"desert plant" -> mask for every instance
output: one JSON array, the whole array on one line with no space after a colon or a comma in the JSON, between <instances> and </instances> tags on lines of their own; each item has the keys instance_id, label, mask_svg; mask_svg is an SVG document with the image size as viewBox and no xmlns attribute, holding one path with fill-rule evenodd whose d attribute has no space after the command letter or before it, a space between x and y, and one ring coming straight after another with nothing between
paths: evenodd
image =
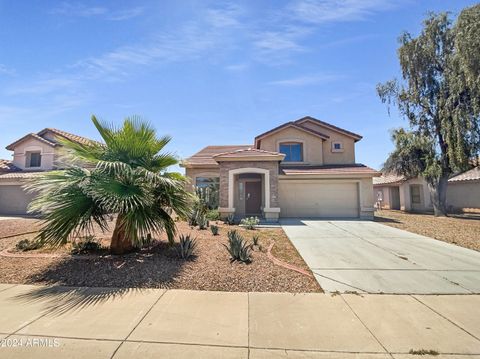
<instances>
[{"instance_id":1,"label":"desert plant","mask_svg":"<svg viewBox=\"0 0 480 359\"><path fill-rule=\"evenodd\" d=\"M213 223L210 227L210 229L213 235L215 236L219 234L219 227L217 225L213 225Z\"/></svg>"},{"instance_id":2,"label":"desert plant","mask_svg":"<svg viewBox=\"0 0 480 359\"><path fill-rule=\"evenodd\" d=\"M42 247L42 243L40 241L36 240L22 239L24 240L20 240L16 245L16 249L20 251L28 251L37 249Z\"/></svg>"},{"instance_id":3,"label":"desert plant","mask_svg":"<svg viewBox=\"0 0 480 359\"><path fill-rule=\"evenodd\" d=\"M197 223L198 215L198 209L194 207L193 207L189 213L188 218L188 222L189 226L194 227L199 223Z\"/></svg>"},{"instance_id":4,"label":"desert plant","mask_svg":"<svg viewBox=\"0 0 480 359\"><path fill-rule=\"evenodd\" d=\"M206 216L208 220L215 221L219 219L220 218L220 214L218 210L216 209L212 209L207 212Z\"/></svg>"},{"instance_id":5,"label":"desert plant","mask_svg":"<svg viewBox=\"0 0 480 359\"><path fill-rule=\"evenodd\" d=\"M178 250L179 254L182 259L187 260L191 258L194 254L196 249L197 244L196 239L194 239L189 235L183 235L183 234L179 236L179 245Z\"/></svg>"},{"instance_id":6,"label":"desert plant","mask_svg":"<svg viewBox=\"0 0 480 359\"><path fill-rule=\"evenodd\" d=\"M72 248L71 253L74 254L80 254L92 252L101 249L101 244L92 236L87 236L79 240L74 241L72 244Z\"/></svg>"},{"instance_id":7,"label":"desert plant","mask_svg":"<svg viewBox=\"0 0 480 359\"><path fill-rule=\"evenodd\" d=\"M254 246L258 246L259 244L259 239L260 239L258 235L253 235L252 237L252 241Z\"/></svg>"},{"instance_id":8,"label":"desert plant","mask_svg":"<svg viewBox=\"0 0 480 359\"><path fill-rule=\"evenodd\" d=\"M258 217L245 217L247 218L243 218L240 223L247 229L252 230L254 230L258 225L260 221L259 221Z\"/></svg>"},{"instance_id":9,"label":"desert plant","mask_svg":"<svg viewBox=\"0 0 480 359\"><path fill-rule=\"evenodd\" d=\"M200 230L205 230L209 225L209 223L205 215L202 215L197 218L197 222Z\"/></svg>"},{"instance_id":10,"label":"desert plant","mask_svg":"<svg viewBox=\"0 0 480 359\"><path fill-rule=\"evenodd\" d=\"M92 141L78 143L64 139L59 140L67 154L62 162L64 170L50 171L33 179L26 188L37 194L30 207L30 211L40 214L46 222L37 238L42 238L48 244L60 246L79 233L91 233L94 224L106 231L110 215L115 214L116 220L110 244L111 253L122 254L134 250L140 239L150 233L166 232L168 239L172 244L176 230L175 222L172 217L174 213L182 218L187 218L193 197L188 191L186 178L178 173L167 173L167 168L178 163L177 159L169 153L161 153L170 140L168 136L158 137L152 127L137 117L126 118L121 128L100 123L93 115L92 120L104 142L100 143Z\"/></svg>"},{"instance_id":11,"label":"desert plant","mask_svg":"<svg viewBox=\"0 0 480 359\"><path fill-rule=\"evenodd\" d=\"M246 263L251 263L251 246L247 244L245 240L236 230L228 231L228 245L224 245L229 253L232 261L237 260Z\"/></svg>"},{"instance_id":12,"label":"desert plant","mask_svg":"<svg viewBox=\"0 0 480 359\"><path fill-rule=\"evenodd\" d=\"M229 214L226 218L225 216L224 223L230 225L234 225L235 223L235 218L234 214Z\"/></svg>"},{"instance_id":13,"label":"desert plant","mask_svg":"<svg viewBox=\"0 0 480 359\"><path fill-rule=\"evenodd\" d=\"M152 237L151 233L147 233L147 235L140 238L137 244L137 248L141 248L150 247L157 241Z\"/></svg>"}]
</instances>

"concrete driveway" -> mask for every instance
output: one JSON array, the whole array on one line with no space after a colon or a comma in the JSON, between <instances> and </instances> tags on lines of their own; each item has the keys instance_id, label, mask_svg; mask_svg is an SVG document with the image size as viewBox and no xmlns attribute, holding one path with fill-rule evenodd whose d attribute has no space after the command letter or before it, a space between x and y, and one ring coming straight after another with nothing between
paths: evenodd
<instances>
[{"instance_id":1,"label":"concrete driveway","mask_svg":"<svg viewBox=\"0 0 480 359\"><path fill-rule=\"evenodd\" d=\"M303 219L286 219L281 221L282 227L309 267L324 290L328 292L352 292L407 294L463 294L480 293L480 252L474 251L419 235L373 222L363 221L321 220Z\"/></svg>"}]
</instances>

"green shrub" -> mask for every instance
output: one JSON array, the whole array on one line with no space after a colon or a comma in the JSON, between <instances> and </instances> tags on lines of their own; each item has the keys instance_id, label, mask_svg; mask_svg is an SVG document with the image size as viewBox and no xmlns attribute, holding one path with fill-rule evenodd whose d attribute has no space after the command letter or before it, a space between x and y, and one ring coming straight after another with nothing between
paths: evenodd
<instances>
[{"instance_id":1,"label":"green shrub","mask_svg":"<svg viewBox=\"0 0 480 359\"><path fill-rule=\"evenodd\" d=\"M16 249L20 251L28 251L38 249L42 247L42 245L40 241L36 241L25 239L21 240L16 244Z\"/></svg>"},{"instance_id":2,"label":"green shrub","mask_svg":"<svg viewBox=\"0 0 480 359\"><path fill-rule=\"evenodd\" d=\"M230 225L234 225L235 223L235 218L234 214L230 214L225 218L224 223Z\"/></svg>"},{"instance_id":3,"label":"green shrub","mask_svg":"<svg viewBox=\"0 0 480 359\"><path fill-rule=\"evenodd\" d=\"M254 246L258 246L259 244L259 239L260 239L258 235L253 235L252 239L253 243Z\"/></svg>"},{"instance_id":4,"label":"green shrub","mask_svg":"<svg viewBox=\"0 0 480 359\"><path fill-rule=\"evenodd\" d=\"M240 223L247 229L252 230L254 230L258 225L260 221L259 221L258 217L246 217L248 218L243 218Z\"/></svg>"},{"instance_id":5,"label":"green shrub","mask_svg":"<svg viewBox=\"0 0 480 359\"><path fill-rule=\"evenodd\" d=\"M197 225L197 221L199 213L198 209L194 207L191 211L188 217L188 222L189 226L193 227Z\"/></svg>"},{"instance_id":6,"label":"green shrub","mask_svg":"<svg viewBox=\"0 0 480 359\"><path fill-rule=\"evenodd\" d=\"M207 212L206 217L208 220L215 221L219 219L220 218L220 214L218 210L219 209L212 209Z\"/></svg>"},{"instance_id":7,"label":"green shrub","mask_svg":"<svg viewBox=\"0 0 480 359\"><path fill-rule=\"evenodd\" d=\"M219 234L219 227L217 225L213 225L213 223L210 227L210 229L213 235L215 236Z\"/></svg>"},{"instance_id":8,"label":"green shrub","mask_svg":"<svg viewBox=\"0 0 480 359\"><path fill-rule=\"evenodd\" d=\"M247 243L244 239L236 230L228 231L228 245L224 245L229 253L232 261L237 260L246 263L251 263L251 246L247 244Z\"/></svg>"},{"instance_id":9,"label":"green shrub","mask_svg":"<svg viewBox=\"0 0 480 359\"><path fill-rule=\"evenodd\" d=\"M92 236L87 236L83 238L83 239L75 241L72 244L72 248L71 253L74 254L81 254L93 252L97 251L101 249L101 245L99 241L98 241Z\"/></svg>"},{"instance_id":10,"label":"green shrub","mask_svg":"<svg viewBox=\"0 0 480 359\"><path fill-rule=\"evenodd\" d=\"M179 236L179 245L178 250L179 254L182 259L187 260L191 258L194 254L196 249L197 244L196 239L191 238L191 235L183 235L183 234Z\"/></svg>"}]
</instances>

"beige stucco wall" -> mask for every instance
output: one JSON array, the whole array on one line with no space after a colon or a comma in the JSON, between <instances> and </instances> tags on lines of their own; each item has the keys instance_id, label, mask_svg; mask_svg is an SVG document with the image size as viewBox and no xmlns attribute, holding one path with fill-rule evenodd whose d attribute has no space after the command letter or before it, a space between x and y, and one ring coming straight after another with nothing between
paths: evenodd
<instances>
[{"instance_id":1,"label":"beige stucco wall","mask_svg":"<svg viewBox=\"0 0 480 359\"><path fill-rule=\"evenodd\" d=\"M447 205L456 208L480 208L480 181L473 181L471 182L449 182L447 188Z\"/></svg>"},{"instance_id":2,"label":"beige stucco wall","mask_svg":"<svg viewBox=\"0 0 480 359\"><path fill-rule=\"evenodd\" d=\"M427 183L423 178L419 177L407 181L400 185L400 204L401 210L408 211L423 211L432 209L432 204L430 194ZM410 185L421 185L421 204L412 206L410 192Z\"/></svg>"},{"instance_id":3,"label":"beige stucco wall","mask_svg":"<svg viewBox=\"0 0 480 359\"><path fill-rule=\"evenodd\" d=\"M322 139L318 137L295 128L290 127L281 130L261 140L260 149L270 151L278 152L279 150L280 143L285 142L300 142L303 144L304 158L303 164L319 165L323 165L323 154Z\"/></svg>"},{"instance_id":4,"label":"beige stucco wall","mask_svg":"<svg viewBox=\"0 0 480 359\"><path fill-rule=\"evenodd\" d=\"M0 183L0 214L7 215L22 215L27 214L27 210L28 206L33 198L34 198L34 194L28 193L22 188L22 182L18 181L12 181L16 183Z\"/></svg>"},{"instance_id":5,"label":"beige stucco wall","mask_svg":"<svg viewBox=\"0 0 480 359\"><path fill-rule=\"evenodd\" d=\"M323 141L322 145L323 159L323 164L348 164L355 163L355 141L350 137L329 129L318 124L311 122L307 121L301 124L306 127L314 130L329 136L329 138ZM343 145L343 152L332 152L332 143L337 141L341 142Z\"/></svg>"},{"instance_id":6,"label":"beige stucco wall","mask_svg":"<svg viewBox=\"0 0 480 359\"><path fill-rule=\"evenodd\" d=\"M40 141L33 138L31 138L24 141L19 144L14 148L13 163L16 166L22 169L33 170L50 170L54 168L55 156L55 148ZM40 151L41 155L41 168L26 168L26 151Z\"/></svg>"}]
</instances>

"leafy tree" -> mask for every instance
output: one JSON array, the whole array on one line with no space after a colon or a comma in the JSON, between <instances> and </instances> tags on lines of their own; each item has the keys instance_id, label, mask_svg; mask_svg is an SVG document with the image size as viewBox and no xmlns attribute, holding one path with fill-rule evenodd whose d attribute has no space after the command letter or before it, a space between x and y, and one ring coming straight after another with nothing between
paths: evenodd
<instances>
[{"instance_id":1,"label":"leafy tree","mask_svg":"<svg viewBox=\"0 0 480 359\"><path fill-rule=\"evenodd\" d=\"M383 103L396 105L401 115L409 121L409 129L394 130L393 137L396 147L385 163L384 170L408 176L423 176L428 183L431 192L435 215L446 215L446 194L448 179L453 173L468 169L472 160L480 151L480 4L463 10L454 25L446 13L430 14L424 22L424 26L419 36L415 38L407 32L400 36L398 53L402 74L402 81L393 80L377 85L377 91Z\"/></svg>"},{"instance_id":2,"label":"leafy tree","mask_svg":"<svg viewBox=\"0 0 480 359\"><path fill-rule=\"evenodd\" d=\"M70 237L83 233L90 233L96 223L103 230L108 229L108 218L115 214L116 220L110 246L111 252L115 254L122 254L132 250L152 233L165 231L170 241L174 238L176 227L172 216L173 212L185 219L190 209L191 197L186 190L186 179L179 174L165 172L168 167L177 163L177 159L169 153L161 152L171 139L167 136L157 138L155 130L149 125L137 117L126 118L121 128L100 123L93 115L92 120L105 143L92 142L85 145L65 140L62 143L67 153L66 169L47 173L36 179L27 188L39 192L31 205L31 211L39 212L46 221L39 234L39 239L47 243L58 245L67 242Z\"/></svg>"}]
</instances>

